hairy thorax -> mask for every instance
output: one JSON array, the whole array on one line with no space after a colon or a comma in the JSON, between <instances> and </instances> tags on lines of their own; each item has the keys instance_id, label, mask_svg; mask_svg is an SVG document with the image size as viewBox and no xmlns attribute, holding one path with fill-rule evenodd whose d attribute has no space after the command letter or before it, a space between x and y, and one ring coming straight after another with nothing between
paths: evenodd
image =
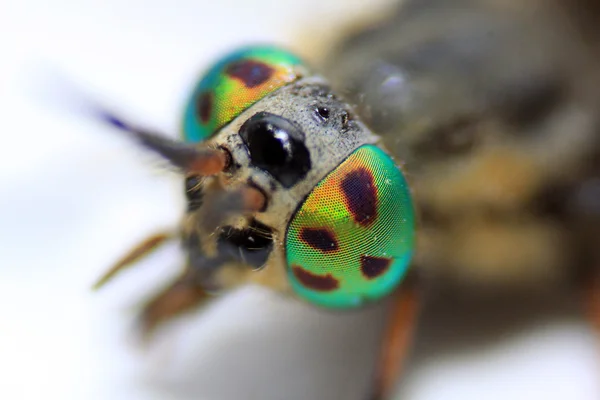
<instances>
[{"instance_id":1,"label":"hairy thorax","mask_svg":"<svg viewBox=\"0 0 600 400\"><path fill-rule=\"evenodd\" d=\"M416 266L426 274L480 287L525 285L543 287L568 284L578 280L600 261L597 248L600 222L600 135L598 131L598 86L600 79L597 52L598 42L591 15L578 15L576 1L562 7L549 1L520 6L519 2L430 0L404 2L392 16L367 30L351 35L340 42L321 67L335 87L356 106L364 120L381 136L394 155L403 160L419 211L420 221Z\"/></svg>"}]
</instances>

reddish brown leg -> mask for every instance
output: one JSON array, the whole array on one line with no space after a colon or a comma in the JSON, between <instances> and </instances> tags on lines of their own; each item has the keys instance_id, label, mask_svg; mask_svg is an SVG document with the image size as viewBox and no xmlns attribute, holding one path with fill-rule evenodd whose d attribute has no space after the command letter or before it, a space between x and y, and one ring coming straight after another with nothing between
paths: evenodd
<instances>
[{"instance_id":1,"label":"reddish brown leg","mask_svg":"<svg viewBox=\"0 0 600 400\"><path fill-rule=\"evenodd\" d=\"M145 306L141 316L141 328L144 336L149 337L156 329L159 325L199 306L203 303L207 301L210 296L196 283L191 273L186 273L178 278L157 295Z\"/></svg>"},{"instance_id":2,"label":"reddish brown leg","mask_svg":"<svg viewBox=\"0 0 600 400\"><path fill-rule=\"evenodd\" d=\"M410 348L419 310L419 295L416 280L412 280L403 285L395 295L389 314L381 346L379 358L375 373L374 385L368 400L382 400L390 397L398 378L402 372L403 363Z\"/></svg>"},{"instance_id":3,"label":"reddish brown leg","mask_svg":"<svg viewBox=\"0 0 600 400\"><path fill-rule=\"evenodd\" d=\"M119 272L131 266L143 258L162 245L165 241L174 237L173 232L160 232L149 237L135 247L103 275L94 285L94 289L98 289L101 287L114 277Z\"/></svg>"},{"instance_id":4,"label":"reddish brown leg","mask_svg":"<svg viewBox=\"0 0 600 400\"><path fill-rule=\"evenodd\" d=\"M590 281L586 288L584 293L585 309L589 320L596 332L600 333L600 275L596 274Z\"/></svg>"},{"instance_id":5,"label":"reddish brown leg","mask_svg":"<svg viewBox=\"0 0 600 400\"><path fill-rule=\"evenodd\" d=\"M579 277L583 296L584 310L590 324L597 334L600 334L600 242L597 241L600 236L600 215L586 219L587 224L576 227L580 233L584 233L583 237L578 237L578 242L584 247L579 253L583 255L582 265L584 266L583 274Z\"/></svg>"}]
</instances>

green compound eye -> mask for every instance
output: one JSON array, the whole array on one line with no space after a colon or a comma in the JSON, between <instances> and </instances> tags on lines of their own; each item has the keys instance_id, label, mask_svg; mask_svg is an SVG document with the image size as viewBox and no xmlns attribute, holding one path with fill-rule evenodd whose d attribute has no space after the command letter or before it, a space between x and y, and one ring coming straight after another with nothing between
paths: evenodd
<instances>
[{"instance_id":1,"label":"green compound eye","mask_svg":"<svg viewBox=\"0 0 600 400\"><path fill-rule=\"evenodd\" d=\"M208 138L250 106L270 93L300 78L305 68L300 59L292 53L276 47L264 46L252 46L237 50L224 57L209 69L195 87L185 109L182 128L184 139L188 142L198 142Z\"/></svg>"},{"instance_id":2,"label":"green compound eye","mask_svg":"<svg viewBox=\"0 0 600 400\"><path fill-rule=\"evenodd\" d=\"M298 295L315 304L331 308L351 308L379 299L390 293L398 286L405 275L412 257L415 237L414 210L408 186L403 174L388 155L376 146L364 145L356 150L312 190L293 216L286 235L286 251L288 274L292 287Z\"/></svg>"}]
</instances>

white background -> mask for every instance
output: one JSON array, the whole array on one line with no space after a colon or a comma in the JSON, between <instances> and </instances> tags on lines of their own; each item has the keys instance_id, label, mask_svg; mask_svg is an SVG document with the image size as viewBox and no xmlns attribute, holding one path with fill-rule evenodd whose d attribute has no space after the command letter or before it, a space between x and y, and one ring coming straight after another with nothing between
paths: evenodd
<instances>
[{"instance_id":1,"label":"white background","mask_svg":"<svg viewBox=\"0 0 600 400\"><path fill-rule=\"evenodd\" d=\"M103 269L149 232L175 223L183 206L180 181L158 169L127 142L92 121L78 117L77 107L63 106L64 99L41 94L53 71L59 71L85 90L137 120L175 135L183 100L197 73L217 56L232 47L258 40L294 45L298 30L334 27L334 21L352 16L364 6L360 0L272 2L265 0L242 1L138 0L1 0L0 5L0 301L0 399L131 399L232 399L362 399L377 338L379 310L333 316L252 288L220 301L203 315L197 313L174 324L146 348L136 344L132 321L141 302L178 270L182 258L176 246L169 246L101 292L90 292L90 285ZM427 355L412 371L401 398L413 400L550 399L597 400L600 396L596 341L581 320L528 330L475 351Z\"/></svg>"}]
</instances>

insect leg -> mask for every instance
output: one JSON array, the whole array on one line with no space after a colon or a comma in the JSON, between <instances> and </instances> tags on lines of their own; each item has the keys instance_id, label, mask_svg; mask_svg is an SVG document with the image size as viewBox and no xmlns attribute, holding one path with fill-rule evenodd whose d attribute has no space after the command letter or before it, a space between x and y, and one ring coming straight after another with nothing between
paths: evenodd
<instances>
[{"instance_id":1,"label":"insect leg","mask_svg":"<svg viewBox=\"0 0 600 400\"><path fill-rule=\"evenodd\" d=\"M145 305L140 317L140 325L143 335L148 337L155 331L157 327L174 318L194 309L207 301L211 297L198 283L194 276L193 271L188 270L168 285L150 301Z\"/></svg>"},{"instance_id":2,"label":"insect leg","mask_svg":"<svg viewBox=\"0 0 600 400\"><path fill-rule=\"evenodd\" d=\"M584 310L591 326L596 332L600 334L600 153L595 157L596 163L591 174L584 179L574 191L575 195L570 199L570 212L574 217L574 224L570 228L569 232L576 242L575 254L576 264L580 267L575 269L576 273L576 284L581 293Z\"/></svg>"},{"instance_id":3,"label":"insect leg","mask_svg":"<svg viewBox=\"0 0 600 400\"><path fill-rule=\"evenodd\" d=\"M587 255L583 261L586 267L579 279L579 287L581 291L584 311L592 328L598 333L600 333L600 243L597 242L600 235L600 218L592 219L592 223L595 225L594 229L589 229L587 238L580 241L586 243L586 248L581 252Z\"/></svg>"},{"instance_id":4,"label":"insect leg","mask_svg":"<svg viewBox=\"0 0 600 400\"><path fill-rule=\"evenodd\" d=\"M600 275L597 275L592 281L586 289L585 297L586 305L586 309L587 315L593 328L596 332L600 332Z\"/></svg>"},{"instance_id":5,"label":"insect leg","mask_svg":"<svg viewBox=\"0 0 600 400\"><path fill-rule=\"evenodd\" d=\"M94 285L94 289L98 289L104 285L118 273L131 266L145 257L158 248L168 240L174 238L175 236L174 232L160 232L150 236L133 248L102 276Z\"/></svg>"},{"instance_id":6,"label":"insect leg","mask_svg":"<svg viewBox=\"0 0 600 400\"><path fill-rule=\"evenodd\" d=\"M382 400L390 397L398 378L402 372L403 363L411 346L413 334L417 320L420 303L418 280L410 279L403 284L395 294L392 303L383 337L376 367L373 385L368 400Z\"/></svg>"},{"instance_id":7,"label":"insect leg","mask_svg":"<svg viewBox=\"0 0 600 400\"><path fill-rule=\"evenodd\" d=\"M219 252L213 257L207 256L198 244L199 237L193 234L183 240L183 245L187 249L188 259L186 270L170 284L146 304L140 316L141 331L147 338L162 324L196 308L207 302L211 297L210 291L222 289L215 279L215 273L225 265L236 260L231 255Z\"/></svg>"}]
</instances>

